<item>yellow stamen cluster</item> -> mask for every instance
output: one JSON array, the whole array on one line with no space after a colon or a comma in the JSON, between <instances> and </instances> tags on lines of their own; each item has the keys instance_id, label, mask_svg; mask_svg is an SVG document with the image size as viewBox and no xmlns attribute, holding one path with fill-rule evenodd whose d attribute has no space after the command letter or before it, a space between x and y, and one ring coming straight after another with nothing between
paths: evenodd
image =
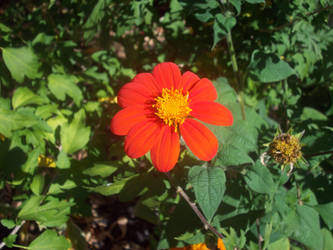
<instances>
[{"instance_id":1,"label":"yellow stamen cluster","mask_svg":"<svg viewBox=\"0 0 333 250\"><path fill-rule=\"evenodd\" d=\"M173 126L177 133L178 126L182 124L189 115L192 110L189 106L190 101L187 94L183 96L182 89L175 89L177 90L164 88L163 87L161 95L155 98L156 103L151 106L155 109L155 114L161 119L169 126Z\"/></svg>"},{"instance_id":2,"label":"yellow stamen cluster","mask_svg":"<svg viewBox=\"0 0 333 250\"><path fill-rule=\"evenodd\" d=\"M296 163L297 160L301 158L302 155L301 150L301 145L298 138L296 136L288 134L281 134L274 138L274 139L269 145L268 153L273 159L279 163L284 165L288 164L292 164Z\"/></svg>"}]
</instances>

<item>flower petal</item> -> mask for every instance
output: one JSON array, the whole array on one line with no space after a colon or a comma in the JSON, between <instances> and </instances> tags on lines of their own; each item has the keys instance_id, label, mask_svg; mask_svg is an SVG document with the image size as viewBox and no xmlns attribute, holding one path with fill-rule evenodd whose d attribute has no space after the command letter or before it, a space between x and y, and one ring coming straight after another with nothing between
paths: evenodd
<instances>
[{"instance_id":1,"label":"flower petal","mask_svg":"<svg viewBox=\"0 0 333 250\"><path fill-rule=\"evenodd\" d=\"M136 124L142 121L147 120L148 120L147 115L150 113L144 109L144 106L130 106L121 110L113 117L111 121L110 128L112 132L113 133L117 135L127 135L130 129Z\"/></svg>"},{"instance_id":2,"label":"flower petal","mask_svg":"<svg viewBox=\"0 0 333 250\"><path fill-rule=\"evenodd\" d=\"M224 106L218 103L209 101L201 101L199 102L192 103L191 102L190 107L192 110L190 114L191 115L196 118L204 122L215 125L226 126L231 126L233 122L233 116L229 109L228 109Z\"/></svg>"},{"instance_id":3,"label":"flower petal","mask_svg":"<svg viewBox=\"0 0 333 250\"><path fill-rule=\"evenodd\" d=\"M200 123L192 119L186 119L186 121L180 126L180 130L181 134L187 145L190 149L194 155L195 155L200 159L206 161L210 160L216 155L218 147L218 142L215 136L207 127Z\"/></svg>"},{"instance_id":4,"label":"flower petal","mask_svg":"<svg viewBox=\"0 0 333 250\"><path fill-rule=\"evenodd\" d=\"M160 87L162 88L166 88L170 89L172 88L177 89L179 84L180 84L181 74L179 69L177 65L173 63L167 62L163 63L161 63L154 67L153 72L154 73L152 73Z\"/></svg>"},{"instance_id":5,"label":"flower petal","mask_svg":"<svg viewBox=\"0 0 333 250\"><path fill-rule=\"evenodd\" d=\"M203 78L195 84L189 91L189 98L190 98L192 102L201 101L213 101L217 99L217 94L215 86L213 85L211 81L206 78Z\"/></svg>"},{"instance_id":6,"label":"flower petal","mask_svg":"<svg viewBox=\"0 0 333 250\"><path fill-rule=\"evenodd\" d=\"M156 141L160 133L161 129L161 125L157 122L155 120L151 120L147 121L146 120L136 124L135 126L130 129L128 134L125 139L125 151L128 156L132 158L136 158L140 157L144 155L152 148Z\"/></svg>"},{"instance_id":7,"label":"flower petal","mask_svg":"<svg viewBox=\"0 0 333 250\"><path fill-rule=\"evenodd\" d=\"M139 83L135 82L131 82L124 85L120 90L117 97L118 103L121 107L126 107L136 105L141 105L147 103L152 98L151 96L151 92L143 85Z\"/></svg>"},{"instance_id":8,"label":"flower petal","mask_svg":"<svg viewBox=\"0 0 333 250\"><path fill-rule=\"evenodd\" d=\"M161 88L154 77L151 73L140 73L136 75L132 81L132 82L136 82L141 84L143 85L150 91L152 95L156 96L161 92Z\"/></svg>"},{"instance_id":9,"label":"flower petal","mask_svg":"<svg viewBox=\"0 0 333 250\"><path fill-rule=\"evenodd\" d=\"M182 75L179 88L182 88L184 94L192 88L194 84L198 82L200 79L197 75L189 71L187 71Z\"/></svg>"},{"instance_id":10,"label":"flower petal","mask_svg":"<svg viewBox=\"0 0 333 250\"><path fill-rule=\"evenodd\" d=\"M163 172L167 172L171 170L176 164L179 157L180 148L179 137L178 133L174 131L174 129L168 126L164 126L160 135L155 144L152 148L150 153L153 164L158 171Z\"/></svg>"}]
</instances>

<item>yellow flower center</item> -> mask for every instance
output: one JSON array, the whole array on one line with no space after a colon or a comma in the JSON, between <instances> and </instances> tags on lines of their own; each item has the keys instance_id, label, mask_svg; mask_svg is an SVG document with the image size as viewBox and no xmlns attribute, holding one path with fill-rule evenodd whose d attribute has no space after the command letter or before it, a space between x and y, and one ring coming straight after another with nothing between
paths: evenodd
<instances>
[{"instance_id":1,"label":"yellow flower center","mask_svg":"<svg viewBox=\"0 0 333 250\"><path fill-rule=\"evenodd\" d=\"M174 126L176 132L177 132L178 126L182 124L188 116L191 111L192 111L189 105L190 100L188 98L188 93L184 96L181 89L176 89L178 90L163 88L161 95L155 98L156 103L151 106L156 110L155 114L166 123L169 127Z\"/></svg>"}]
</instances>

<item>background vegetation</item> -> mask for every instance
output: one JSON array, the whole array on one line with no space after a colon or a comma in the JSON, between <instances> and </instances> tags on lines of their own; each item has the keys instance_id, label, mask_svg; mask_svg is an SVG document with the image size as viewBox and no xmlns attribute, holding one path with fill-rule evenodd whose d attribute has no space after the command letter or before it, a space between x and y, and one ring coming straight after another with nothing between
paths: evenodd
<instances>
[{"instance_id":1,"label":"background vegetation","mask_svg":"<svg viewBox=\"0 0 333 250\"><path fill-rule=\"evenodd\" d=\"M332 199L333 183L333 28L332 3L328 0L199 0L195 1L177 0L125 0L64 0L23 0L19 1L1 0L0 5L0 197L1 239L9 247L23 247L29 249L109 249L116 246L131 249L167 249L206 241L209 246L216 241L215 235L204 227L189 206L175 190L179 185L202 212L209 223L221 233L227 249L266 249L273 250L302 249L333 250L333 203ZM235 119L232 127L212 128L219 139L220 145L217 157L210 163L199 162L184 146L179 162L169 177L154 170L147 156L134 161L124 154L122 137L113 136L109 130L110 120L119 109L115 98L119 88L138 73L150 71L158 62L173 61L185 71L190 70L213 81L219 94L218 101L232 110ZM261 161L268 148L263 145L272 141L279 127L285 132L292 129L294 134L304 132L301 142L304 161L300 161L290 173L290 166L283 167L272 159Z\"/></svg>"}]
</instances>

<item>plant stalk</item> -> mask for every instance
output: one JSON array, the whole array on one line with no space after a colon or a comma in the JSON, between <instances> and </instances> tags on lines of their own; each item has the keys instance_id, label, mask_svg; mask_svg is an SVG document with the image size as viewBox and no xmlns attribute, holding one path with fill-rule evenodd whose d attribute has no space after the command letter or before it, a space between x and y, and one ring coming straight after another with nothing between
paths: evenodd
<instances>
[{"instance_id":1,"label":"plant stalk","mask_svg":"<svg viewBox=\"0 0 333 250\"><path fill-rule=\"evenodd\" d=\"M245 107L243 93L243 82L240 75L238 65L235 51L232 38L231 32L230 30L227 34L226 38L229 52L231 59L232 66L234 74L236 79L238 91L238 96L240 104L242 119L244 120L246 119L245 112Z\"/></svg>"},{"instance_id":2,"label":"plant stalk","mask_svg":"<svg viewBox=\"0 0 333 250\"><path fill-rule=\"evenodd\" d=\"M207 230L208 229L213 233L219 238L224 238L224 236L220 233L209 223L201 212L198 208L195 203L191 202L190 198L188 196L181 186L177 186L176 188L176 192L180 194L180 195L188 204L198 217L203 224L205 229ZM166 175L168 178L170 182L170 184L174 186L170 176L167 172Z\"/></svg>"}]
</instances>

